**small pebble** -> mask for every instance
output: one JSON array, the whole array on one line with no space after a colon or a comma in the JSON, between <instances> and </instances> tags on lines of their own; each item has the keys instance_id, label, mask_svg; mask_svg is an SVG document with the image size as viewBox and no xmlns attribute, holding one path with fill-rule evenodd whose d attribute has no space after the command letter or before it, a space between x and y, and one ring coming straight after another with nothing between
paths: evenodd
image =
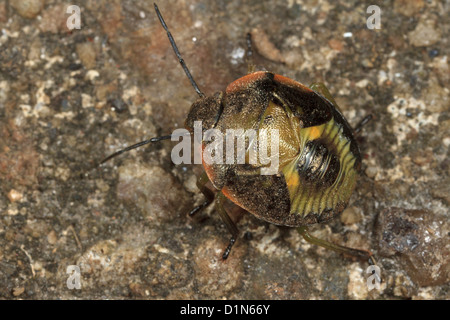
<instances>
[{"instance_id":1,"label":"small pebble","mask_svg":"<svg viewBox=\"0 0 450 320\"><path fill-rule=\"evenodd\" d=\"M355 207L347 207L342 213L340 218L342 223L346 225L351 225L356 223L360 221L361 220L361 216Z\"/></svg>"},{"instance_id":2,"label":"small pebble","mask_svg":"<svg viewBox=\"0 0 450 320\"><path fill-rule=\"evenodd\" d=\"M257 50L259 54L270 60L280 62L285 62L284 57L271 41L269 37L263 30L258 28L254 28L251 32L252 40L252 44L254 43Z\"/></svg>"},{"instance_id":3,"label":"small pebble","mask_svg":"<svg viewBox=\"0 0 450 320\"><path fill-rule=\"evenodd\" d=\"M11 7L12 7L16 10L19 15L25 18L32 19L36 17L39 14L43 7L44 3L44 1L40 0L16 0L10 2Z\"/></svg>"},{"instance_id":4,"label":"small pebble","mask_svg":"<svg viewBox=\"0 0 450 320\"><path fill-rule=\"evenodd\" d=\"M366 168L365 173L369 178L373 179L376 175L378 171L377 167L373 166L370 166Z\"/></svg>"},{"instance_id":5,"label":"small pebble","mask_svg":"<svg viewBox=\"0 0 450 320\"><path fill-rule=\"evenodd\" d=\"M338 51L342 51L344 46L343 42L336 39L330 39L328 42L328 44L330 47L331 48Z\"/></svg>"},{"instance_id":6,"label":"small pebble","mask_svg":"<svg viewBox=\"0 0 450 320\"><path fill-rule=\"evenodd\" d=\"M80 43L76 45L76 50L77 54L85 68L89 70L94 68L96 64L96 51L94 46L93 43L89 42L83 42L85 43Z\"/></svg>"},{"instance_id":7,"label":"small pebble","mask_svg":"<svg viewBox=\"0 0 450 320\"><path fill-rule=\"evenodd\" d=\"M52 245L56 243L58 239L57 236L56 232L53 230L51 231L47 234L47 242L48 240L49 244L53 244Z\"/></svg>"},{"instance_id":8,"label":"small pebble","mask_svg":"<svg viewBox=\"0 0 450 320\"><path fill-rule=\"evenodd\" d=\"M16 297L21 295L25 290L25 288L23 287L16 287L18 288L14 288L12 291L12 294Z\"/></svg>"},{"instance_id":9,"label":"small pebble","mask_svg":"<svg viewBox=\"0 0 450 320\"><path fill-rule=\"evenodd\" d=\"M20 192L14 189L11 189L7 196L10 201L13 202L19 201L23 198L23 194Z\"/></svg>"},{"instance_id":10,"label":"small pebble","mask_svg":"<svg viewBox=\"0 0 450 320\"><path fill-rule=\"evenodd\" d=\"M440 41L441 39L441 32L439 28L431 21L420 21L417 26L413 31L408 34L409 41L413 46L420 47L432 45Z\"/></svg>"}]
</instances>

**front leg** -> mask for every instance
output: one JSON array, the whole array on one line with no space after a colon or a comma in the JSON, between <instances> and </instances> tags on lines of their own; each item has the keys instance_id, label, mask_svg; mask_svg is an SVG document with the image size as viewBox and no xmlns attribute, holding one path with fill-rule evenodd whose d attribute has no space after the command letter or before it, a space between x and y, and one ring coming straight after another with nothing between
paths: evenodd
<instances>
[{"instance_id":1,"label":"front leg","mask_svg":"<svg viewBox=\"0 0 450 320\"><path fill-rule=\"evenodd\" d=\"M231 238L229 244L225 250L222 256L222 259L225 260L227 259L231 251L231 249L237 239L239 232L236 225L232 220L226 211L223 205L226 198L222 192L220 191L221 192L217 193L215 201L216 209L224 222L228 229L231 234Z\"/></svg>"},{"instance_id":2,"label":"front leg","mask_svg":"<svg viewBox=\"0 0 450 320\"><path fill-rule=\"evenodd\" d=\"M198 212L209 206L213 201L214 199L214 194L210 189L206 187L206 185L209 181L209 179L206 173L206 171L203 171L203 172L197 179L196 185L203 194L205 196L206 200L201 204L192 209L189 213L189 216L193 216Z\"/></svg>"}]
</instances>

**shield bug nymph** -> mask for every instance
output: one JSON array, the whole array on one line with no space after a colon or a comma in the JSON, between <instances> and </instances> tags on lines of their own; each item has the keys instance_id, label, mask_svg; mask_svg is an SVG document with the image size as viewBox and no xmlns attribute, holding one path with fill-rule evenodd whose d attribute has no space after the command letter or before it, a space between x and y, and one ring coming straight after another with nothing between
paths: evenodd
<instances>
[{"instance_id":1,"label":"shield bug nymph","mask_svg":"<svg viewBox=\"0 0 450 320\"><path fill-rule=\"evenodd\" d=\"M197 186L207 199L189 213L193 215L215 201L216 209L232 235L228 246L223 254L223 259L227 258L238 236L238 229L224 208L224 200L228 199L262 220L281 226L297 227L299 232L307 241L340 252L367 259L373 264L372 254L368 251L340 246L314 237L309 234L307 225L326 222L340 214L345 208L354 189L361 164L361 157L355 134L368 119L364 119L356 129L352 129L324 84L314 84L308 87L288 78L266 71L254 71L253 65L249 63L249 73L228 85L225 91L217 93L212 96L205 96L192 77L158 8L155 3L155 11L168 37L174 51L189 80L199 97L192 105L185 123L187 134L194 135L195 123L201 121L201 133L212 129L223 133L228 130L259 130L277 133L278 153L278 170L272 174L261 174L261 168L266 166L258 162L252 163L207 162L203 156L204 173L198 178ZM101 164L126 151L154 142L171 139L173 134L149 139L123 149L107 157ZM244 139L245 144L243 158L248 160L253 144L249 139ZM212 141L203 140L200 144L203 151L211 145ZM248 56L251 60L251 39L248 35ZM210 181L217 191L213 192L205 186Z\"/></svg>"}]
</instances>

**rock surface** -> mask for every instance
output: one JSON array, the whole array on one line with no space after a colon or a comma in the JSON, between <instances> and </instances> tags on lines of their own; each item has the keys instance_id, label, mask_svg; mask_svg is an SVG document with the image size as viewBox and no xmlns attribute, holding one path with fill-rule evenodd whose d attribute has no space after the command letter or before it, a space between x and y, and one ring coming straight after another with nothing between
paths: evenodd
<instances>
[{"instance_id":1,"label":"rock surface","mask_svg":"<svg viewBox=\"0 0 450 320\"><path fill-rule=\"evenodd\" d=\"M66 1L0 1L0 222L0 299L98 299L102 298L199 299L449 299L448 246L450 147L448 5L440 1L385 1L381 8L381 29L367 29L367 1L265 1L240 2L161 1L159 6L186 62L202 91L209 95L225 89L229 83L247 73L245 34L252 32L262 41L253 47L256 68L270 70L306 84L325 82L352 126L369 113L375 117L357 137L364 157L361 176L344 217L310 228L314 235L337 243L372 250L377 257L383 281L379 290L367 289L367 262L356 261L306 243L294 229L269 225L229 205L241 234L227 262L220 259L229 239L229 233L212 207L193 218L186 216L190 209L205 200L195 189L195 178L202 170L194 165L172 165L170 155L174 142L156 143L114 158L99 169L92 169L101 159L119 149L147 138L171 133L174 129L182 127L188 110L197 97L180 66L148 0L81 1L81 29L67 30ZM81 290L67 289L67 267L73 265L81 267Z\"/></svg>"}]
</instances>

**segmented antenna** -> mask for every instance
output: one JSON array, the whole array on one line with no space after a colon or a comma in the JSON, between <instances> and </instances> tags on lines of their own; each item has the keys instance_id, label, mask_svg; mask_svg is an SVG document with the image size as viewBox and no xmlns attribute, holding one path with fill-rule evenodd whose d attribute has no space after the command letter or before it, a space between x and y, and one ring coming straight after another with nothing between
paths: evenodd
<instances>
[{"instance_id":1,"label":"segmented antenna","mask_svg":"<svg viewBox=\"0 0 450 320\"><path fill-rule=\"evenodd\" d=\"M197 93L201 98L206 96L201 92L201 91L192 76L184 61L181 56L181 55L171 34L158 8L156 4L154 2L154 7L161 24L167 33L167 35L174 51L189 80Z\"/></svg>"},{"instance_id":2,"label":"segmented antenna","mask_svg":"<svg viewBox=\"0 0 450 320\"><path fill-rule=\"evenodd\" d=\"M163 27L166 31L170 42L175 53L189 80L197 93L201 97L206 97L201 91L194 80L182 57L170 32L156 4L154 4L155 10L158 17ZM96 167L121 154L128 151L132 150L150 143L170 139L174 136L181 136L179 135L165 135L167 136L156 137L146 140L137 143L120 150L110 155L101 161ZM189 135L190 133L186 134Z\"/></svg>"},{"instance_id":3,"label":"segmented antenna","mask_svg":"<svg viewBox=\"0 0 450 320\"><path fill-rule=\"evenodd\" d=\"M123 153L150 143L164 140L171 139L172 135L168 135L168 136L155 137L147 140L142 141L133 145L129 146L114 153L102 160L98 165L100 165L106 162L112 158L117 156Z\"/></svg>"}]
</instances>

